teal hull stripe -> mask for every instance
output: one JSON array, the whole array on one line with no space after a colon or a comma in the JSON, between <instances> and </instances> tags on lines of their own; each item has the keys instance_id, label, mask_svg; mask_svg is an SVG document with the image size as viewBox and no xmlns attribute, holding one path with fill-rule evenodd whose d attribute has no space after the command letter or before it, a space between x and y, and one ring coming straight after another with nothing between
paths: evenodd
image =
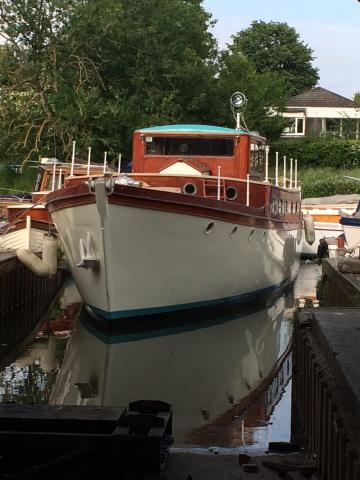
<instances>
[{"instance_id":1,"label":"teal hull stripe","mask_svg":"<svg viewBox=\"0 0 360 480\"><path fill-rule=\"evenodd\" d=\"M203 320L189 324L178 325L175 327L165 327L152 330L146 330L134 333L108 334L104 333L87 320L88 313L84 314L80 317L81 322L88 332L104 343L109 344L113 344L126 343L174 335L181 333L204 329L233 321L237 321L244 317L248 316L264 309L264 304L260 304L253 307L251 310L245 309L235 314L217 318L205 321Z\"/></svg>"},{"instance_id":2,"label":"teal hull stripe","mask_svg":"<svg viewBox=\"0 0 360 480\"><path fill-rule=\"evenodd\" d=\"M145 316L148 315L158 315L164 313L176 312L188 310L204 308L214 306L219 306L223 304L234 302L239 303L246 303L257 299L257 297L273 293L276 290L283 287L289 280L284 281L284 282L251 292L245 294L213 300L183 304L160 307L127 310L110 312L103 310L89 304L89 306L93 311L96 314L108 320L113 320L125 318Z\"/></svg>"}]
</instances>

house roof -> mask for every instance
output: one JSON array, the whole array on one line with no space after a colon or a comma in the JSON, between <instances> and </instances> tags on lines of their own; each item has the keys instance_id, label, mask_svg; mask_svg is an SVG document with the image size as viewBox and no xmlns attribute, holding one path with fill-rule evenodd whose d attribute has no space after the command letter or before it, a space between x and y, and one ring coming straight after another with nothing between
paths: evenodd
<instances>
[{"instance_id":1,"label":"house roof","mask_svg":"<svg viewBox=\"0 0 360 480\"><path fill-rule=\"evenodd\" d=\"M353 101L349 99L334 93L321 87L315 87L305 92L291 98L287 103L287 107L350 107L350 108L355 106Z\"/></svg>"}]
</instances>

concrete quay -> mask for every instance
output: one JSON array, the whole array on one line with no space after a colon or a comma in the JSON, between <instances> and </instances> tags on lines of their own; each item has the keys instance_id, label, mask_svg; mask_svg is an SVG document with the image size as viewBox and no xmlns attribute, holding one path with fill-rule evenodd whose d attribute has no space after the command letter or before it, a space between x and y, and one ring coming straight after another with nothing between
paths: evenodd
<instances>
[{"instance_id":1,"label":"concrete quay","mask_svg":"<svg viewBox=\"0 0 360 480\"><path fill-rule=\"evenodd\" d=\"M292 440L300 443L308 453L316 458L320 475L323 480L354 480L360 478L360 371L359 367L360 357L360 310L349 308L315 308L298 310L295 322L293 364L292 427Z\"/></svg>"}]
</instances>

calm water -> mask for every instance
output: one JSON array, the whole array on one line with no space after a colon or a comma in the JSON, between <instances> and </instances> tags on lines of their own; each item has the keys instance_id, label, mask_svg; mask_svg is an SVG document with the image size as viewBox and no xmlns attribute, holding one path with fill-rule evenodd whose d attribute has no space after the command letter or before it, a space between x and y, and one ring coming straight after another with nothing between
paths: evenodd
<instances>
[{"instance_id":1,"label":"calm water","mask_svg":"<svg viewBox=\"0 0 360 480\"><path fill-rule=\"evenodd\" d=\"M288 349L292 331L293 310L284 296L268 308L241 312L237 316L218 318L198 318L190 323L163 326L159 325L155 330L146 329L128 330L115 337L108 337L98 330L85 310L78 316L80 300L73 285L69 283L59 304L43 326L36 337L19 358L0 373L0 393L2 401L43 402L62 404L127 406L129 402L140 399L158 399L171 403L174 411L173 429L176 448L229 449L265 450L269 441L288 441L290 437L291 379L291 354ZM320 270L315 264L303 264L295 288L295 297L314 297Z\"/></svg>"}]
</instances>

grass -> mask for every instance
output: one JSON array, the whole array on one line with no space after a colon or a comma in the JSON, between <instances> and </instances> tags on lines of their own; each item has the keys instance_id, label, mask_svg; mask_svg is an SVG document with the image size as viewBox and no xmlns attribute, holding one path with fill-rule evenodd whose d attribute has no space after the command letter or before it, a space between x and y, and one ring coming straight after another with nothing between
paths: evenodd
<instances>
[{"instance_id":1,"label":"grass","mask_svg":"<svg viewBox=\"0 0 360 480\"><path fill-rule=\"evenodd\" d=\"M353 181L345 179L344 176L351 176L360 179L360 168L344 169L326 167L322 168L308 168L303 170L299 170L298 174L298 178L301 183L303 192L303 198L328 196L342 194L360 194L360 182Z\"/></svg>"}]
</instances>

